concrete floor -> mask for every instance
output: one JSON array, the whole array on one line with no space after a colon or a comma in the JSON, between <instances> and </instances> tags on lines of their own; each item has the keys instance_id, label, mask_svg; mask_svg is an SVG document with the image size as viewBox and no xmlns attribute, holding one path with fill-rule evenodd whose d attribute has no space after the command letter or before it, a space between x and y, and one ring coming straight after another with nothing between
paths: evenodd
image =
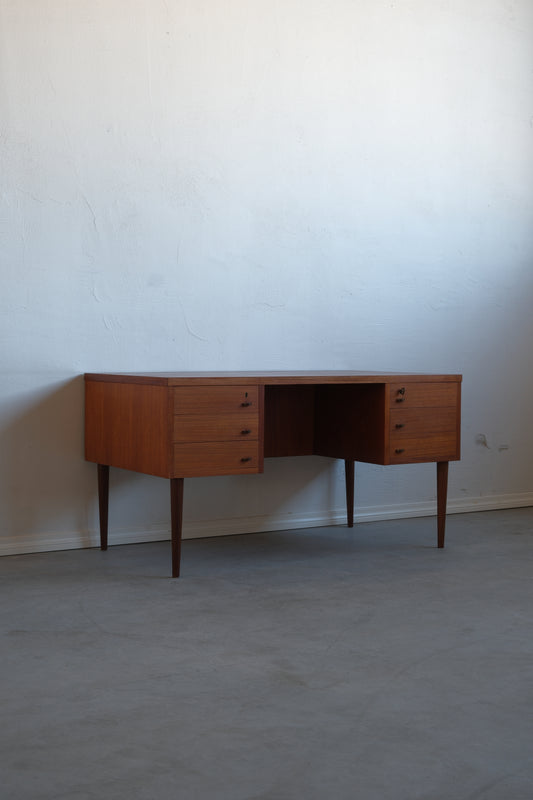
<instances>
[{"instance_id":1,"label":"concrete floor","mask_svg":"<svg viewBox=\"0 0 533 800\"><path fill-rule=\"evenodd\" d=\"M181 579L169 579L169 543L19 556L0 559L2 583L1 739L3 800L176 800L532 800L533 788L533 508L449 516L446 550L436 550L435 520L427 518L357 525L352 531L342 527L185 541Z\"/></svg>"}]
</instances>

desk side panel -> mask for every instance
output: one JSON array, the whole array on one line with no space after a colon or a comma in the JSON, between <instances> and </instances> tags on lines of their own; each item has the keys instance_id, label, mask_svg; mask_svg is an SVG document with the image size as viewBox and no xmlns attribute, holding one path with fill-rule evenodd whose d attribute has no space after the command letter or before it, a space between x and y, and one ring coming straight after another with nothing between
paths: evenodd
<instances>
[{"instance_id":1,"label":"desk side panel","mask_svg":"<svg viewBox=\"0 0 533 800\"><path fill-rule=\"evenodd\" d=\"M86 460L163 477L169 477L170 443L169 430L170 424L168 388L161 386L104 382L88 380L86 384L85 428L85 454Z\"/></svg>"}]
</instances>

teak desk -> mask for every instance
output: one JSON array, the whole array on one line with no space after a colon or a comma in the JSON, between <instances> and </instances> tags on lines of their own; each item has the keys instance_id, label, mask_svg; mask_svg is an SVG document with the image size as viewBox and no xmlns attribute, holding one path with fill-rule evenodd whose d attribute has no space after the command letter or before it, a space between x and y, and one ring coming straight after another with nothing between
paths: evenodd
<instances>
[{"instance_id":1,"label":"teak desk","mask_svg":"<svg viewBox=\"0 0 533 800\"><path fill-rule=\"evenodd\" d=\"M264 457L319 455L345 460L348 527L353 526L355 460L384 465L437 462L437 513L438 547L444 547L448 468L448 461L460 459L460 375L393 374L328 371L324 372L86 374L85 459L98 464L98 481L101 549L107 549L108 526L109 466L117 467L170 479L171 511L172 577L179 577L181 545L184 477L251 474L263 472Z\"/></svg>"}]
</instances>

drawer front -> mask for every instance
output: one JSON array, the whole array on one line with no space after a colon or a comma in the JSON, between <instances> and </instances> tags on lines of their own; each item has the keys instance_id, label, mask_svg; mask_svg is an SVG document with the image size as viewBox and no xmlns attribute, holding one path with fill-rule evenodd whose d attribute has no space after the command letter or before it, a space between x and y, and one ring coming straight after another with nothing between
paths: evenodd
<instances>
[{"instance_id":1,"label":"drawer front","mask_svg":"<svg viewBox=\"0 0 533 800\"><path fill-rule=\"evenodd\" d=\"M200 386L198 387L181 387L173 389L174 395L173 403L174 409L174 414L179 415L243 413L253 411L258 413L258 386L226 386L222 387Z\"/></svg>"},{"instance_id":2,"label":"drawer front","mask_svg":"<svg viewBox=\"0 0 533 800\"><path fill-rule=\"evenodd\" d=\"M456 407L458 398L458 384L454 382L447 383L417 383L391 384L390 389L390 408Z\"/></svg>"},{"instance_id":3,"label":"drawer front","mask_svg":"<svg viewBox=\"0 0 533 800\"><path fill-rule=\"evenodd\" d=\"M174 444L173 471L174 477L192 477L256 473L260 471L259 445L257 441L242 442L199 442L188 444Z\"/></svg>"},{"instance_id":4,"label":"drawer front","mask_svg":"<svg viewBox=\"0 0 533 800\"><path fill-rule=\"evenodd\" d=\"M391 444L399 440L406 438L424 437L446 433L456 432L457 423L457 413L455 407L433 408L435 409L407 408L401 407L390 409L390 438Z\"/></svg>"},{"instance_id":5,"label":"drawer front","mask_svg":"<svg viewBox=\"0 0 533 800\"><path fill-rule=\"evenodd\" d=\"M173 442L194 442L238 441L251 440L257 440L259 432L258 413L250 413L243 409L243 413L214 415L204 414L191 414L175 415L173 419Z\"/></svg>"},{"instance_id":6,"label":"drawer front","mask_svg":"<svg viewBox=\"0 0 533 800\"><path fill-rule=\"evenodd\" d=\"M422 438L391 438L390 455L390 463L395 464L434 461L448 461L457 459L457 438L455 432L451 432Z\"/></svg>"}]
</instances>

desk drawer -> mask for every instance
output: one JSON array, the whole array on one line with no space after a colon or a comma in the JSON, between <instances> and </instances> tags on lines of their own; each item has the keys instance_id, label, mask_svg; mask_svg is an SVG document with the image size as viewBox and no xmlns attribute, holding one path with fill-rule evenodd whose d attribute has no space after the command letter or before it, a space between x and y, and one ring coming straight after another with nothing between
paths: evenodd
<instances>
[{"instance_id":1,"label":"desk drawer","mask_svg":"<svg viewBox=\"0 0 533 800\"><path fill-rule=\"evenodd\" d=\"M173 442L204 442L258 440L259 422L257 414L247 412L244 408L243 413L219 415L199 414L174 415L173 426Z\"/></svg>"},{"instance_id":2,"label":"desk drawer","mask_svg":"<svg viewBox=\"0 0 533 800\"><path fill-rule=\"evenodd\" d=\"M444 433L455 432L457 425L457 413L455 407L421 408L408 408L400 407L391 409L390 416L390 430L391 442L406 438L425 437Z\"/></svg>"},{"instance_id":3,"label":"desk drawer","mask_svg":"<svg viewBox=\"0 0 533 800\"><path fill-rule=\"evenodd\" d=\"M259 444L256 440L242 442L203 442L187 444L175 444L173 455L173 473L175 477L192 477L254 473L260 472Z\"/></svg>"},{"instance_id":4,"label":"desk drawer","mask_svg":"<svg viewBox=\"0 0 533 800\"><path fill-rule=\"evenodd\" d=\"M196 387L181 387L173 389L173 411L175 415L216 414L225 414L232 413L241 414L252 411L258 411L258 386L227 386L223 387L203 386Z\"/></svg>"},{"instance_id":5,"label":"desk drawer","mask_svg":"<svg viewBox=\"0 0 533 800\"><path fill-rule=\"evenodd\" d=\"M456 407L458 399L458 384L454 382L446 383L410 383L406 382L405 384L391 384L390 389L390 408Z\"/></svg>"},{"instance_id":6,"label":"desk drawer","mask_svg":"<svg viewBox=\"0 0 533 800\"><path fill-rule=\"evenodd\" d=\"M438 435L421 438L401 438L391 437L390 448L390 464L413 463L419 461L448 461L457 459L457 439L455 431Z\"/></svg>"}]
</instances>

